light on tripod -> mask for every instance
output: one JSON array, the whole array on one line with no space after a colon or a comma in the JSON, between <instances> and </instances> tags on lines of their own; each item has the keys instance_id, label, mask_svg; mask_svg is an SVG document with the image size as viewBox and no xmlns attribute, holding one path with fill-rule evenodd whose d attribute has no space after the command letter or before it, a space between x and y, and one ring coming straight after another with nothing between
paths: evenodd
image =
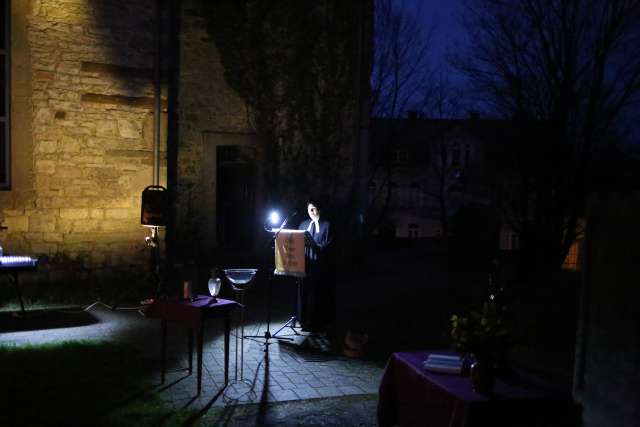
<instances>
[{"instance_id":1,"label":"light on tripod","mask_svg":"<svg viewBox=\"0 0 640 427\"><path fill-rule=\"evenodd\" d=\"M269 223L273 226L279 225L281 221L281 217L279 212L274 210L275 211L271 211L268 218L269 219Z\"/></svg>"}]
</instances>

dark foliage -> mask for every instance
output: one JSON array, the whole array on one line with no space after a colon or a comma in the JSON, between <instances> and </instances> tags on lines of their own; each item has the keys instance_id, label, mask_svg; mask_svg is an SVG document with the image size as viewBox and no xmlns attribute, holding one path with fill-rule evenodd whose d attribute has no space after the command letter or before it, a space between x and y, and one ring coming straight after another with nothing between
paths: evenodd
<instances>
[{"instance_id":1,"label":"dark foliage","mask_svg":"<svg viewBox=\"0 0 640 427\"><path fill-rule=\"evenodd\" d=\"M326 196L332 196L344 182L344 172L350 154L348 144L354 136L353 114L356 108L358 53L359 2L326 1L310 3L291 0L269 1L233 1L207 2L209 27L224 64L226 81L234 88L247 104L249 118L264 143L265 177L266 189L274 199L303 200L308 190Z\"/></svg>"}]
</instances>

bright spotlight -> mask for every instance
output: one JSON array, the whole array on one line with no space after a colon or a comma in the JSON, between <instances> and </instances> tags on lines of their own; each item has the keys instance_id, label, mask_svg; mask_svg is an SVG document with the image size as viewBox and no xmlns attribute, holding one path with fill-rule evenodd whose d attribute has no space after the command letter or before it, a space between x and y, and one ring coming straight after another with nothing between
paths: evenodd
<instances>
[{"instance_id":1,"label":"bright spotlight","mask_svg":"<svg viewBox=\"0 0 640 427\"><path fill-rule=\"evenodd\" d=\"M272 226L273 225L278 225L280 224L281 218L279 212L275 211L271 211L271 212L269 215L269 220Z\"/></svg>"}]
</instances>

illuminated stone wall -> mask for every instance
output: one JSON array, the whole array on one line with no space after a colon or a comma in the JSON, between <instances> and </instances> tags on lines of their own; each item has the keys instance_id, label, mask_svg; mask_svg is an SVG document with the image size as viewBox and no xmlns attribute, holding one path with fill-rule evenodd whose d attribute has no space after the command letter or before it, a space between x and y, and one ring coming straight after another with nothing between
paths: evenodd
<instances>
[{"instance_id":1,"label":"illuminated stone wall","mask_svg":"<svg viewBox=\"0 0 640 427\"><path fill-rule=\"evenodd\" d=\"M13 185L11 191L0 192L0 217L9 229L0 235L5 252L46 256L52 263L74 261L91 270L142 264L148 256L143 244L145 229L140 226L140 196L144 187L152 183L153 105L152 69L153 61L153 1L38 0L14 2L12 14L13 59L12 100L12 167ZM166 172L163 146L161 179L164 183ZM164 113L162 128L167 128Z\"/></svg>"}]
</instances>

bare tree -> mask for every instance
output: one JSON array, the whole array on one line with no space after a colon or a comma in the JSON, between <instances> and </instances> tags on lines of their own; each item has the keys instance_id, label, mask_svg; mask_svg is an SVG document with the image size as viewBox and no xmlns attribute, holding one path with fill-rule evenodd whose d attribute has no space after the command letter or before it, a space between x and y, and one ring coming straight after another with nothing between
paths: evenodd
<instances>
[{"instance_id":1,"label":"bare tree","mask_svg":"<svg viewBox=\"0 0 640 427\"><path fill-rule=\"evenodd\" d=\"M424 28L417 15L409 12L403 0L374 0L374 50L371 77L371 116L378 118L394 118L405 113L407 109L421 110L421 103L427 99L432 87L428 59L432 36L433 28Z\"/></svg>"},{"instance_id":2,"label":"bare tree","mask_svg":"<svg viewBox=\"0 0 640 427\"><path fill-rule=\"evenodd\" d=\"M438 206L438 217L442 232L442 237L449 238L449 211L452 190L463 191L460 187L461 173L459 166L455 164L453 152L457 149L460 157L460 147L456 147L457 141L447 137L446 132L450 127L445 120L457 116L463 109L464 100L461 92L451 82L440 69L438 82L434 85L428 102L432 117L439 119L440 128L437 132L437 136L431 140L429 149L430 153L427 168L427 179L423 186L424 194L435 200Z\"/></svg>"},{"instance_id":3,"label":"bare tree","mask_svg":"<svg viewBox=\"0 0 640 427\"><path fill-rule=\"evenodd\" d=\"M640 2L636 0L469 0L467 7L467 25L471 47L455 62L468 77L490 111L514 121L513 145L506 148L499 172L495 174L495 189L504 218L519 234L532 268L556 268L560 266L575 239L579 216L584 214L585 202L590 190L588 178L597 160L598 152L607 140L624 109L639 100L640 84Z\"/></svg>"},{"instance_id":4,"label":"bare tree","mask_svg":"<svg viewBox=\"0 0 640 427\"><path fill-rule=\"evenodd\" d=\"M426 179L422 186L422 190L425 195L436 201L437 205L438 215L443 238L449 237L449 226L448 222L450 198L450 189L454 182L457 176L457 168L451 162L452 158L453 142L446 138L445 131L441 130L438 136L430 142L430 152Z\"/></svg>"},{"instance_id":5,"label":"bare tree","mask_svg":"<svg viewBox=\"0 0 640 427\"><path fill-rule=\"evenodd\" d=\"M424 28L422 23L418 20L418 14L409 12L404 0L374 0L374 49L370 83L371 89L370 117L375 118L395 119L405 115L408 109L419 111L423 109L426 101L430 99L432 87L428 58L433 28ZM383 221L388 212L392 195L394 167L393 158L396 147L395 140L396 128L390 125L384 139L384 144L372 166L369 181L376 183L370 205L367 210L371 215L375 210L374 219L369 221L369 228L373 229Z\"/></svg>"}]
</instances>

